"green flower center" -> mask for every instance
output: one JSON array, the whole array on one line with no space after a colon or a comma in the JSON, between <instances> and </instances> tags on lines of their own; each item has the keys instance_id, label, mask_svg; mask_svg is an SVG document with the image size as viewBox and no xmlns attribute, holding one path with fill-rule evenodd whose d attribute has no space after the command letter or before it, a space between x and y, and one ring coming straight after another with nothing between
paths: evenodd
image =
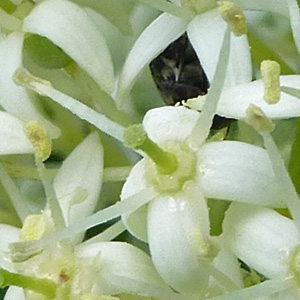
<instances>
[{"instance_id":1,"label":"green flower center","mask_svg":"<svg viewBox=\"0 0 300 300\"><path fill-rule=\"evenodd\" d=\"M176 157L177 161L177 168L173 173L169 174L165 174L161 172L157 166L152 160L148 159L146 166L146 178L151 185L158 191L161 193L175 193L180 191L184 189L185 184L195 178L196 172L197 159L195 153L183 143L173 141L165 144L164 150L172 154Z\"/></svg>"}]
</instances>

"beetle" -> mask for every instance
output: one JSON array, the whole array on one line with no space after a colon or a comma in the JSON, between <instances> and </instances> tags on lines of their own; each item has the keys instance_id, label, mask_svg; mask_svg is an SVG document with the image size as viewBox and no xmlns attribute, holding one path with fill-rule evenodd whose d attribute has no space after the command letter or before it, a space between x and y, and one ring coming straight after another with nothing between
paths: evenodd
<instances>
[{"instance_id":1,"label":"beetle","mask_svg":"<svg viewBox=\"0 0 300 300\"><path fill-rule=\"evenodd\" d=\"M186 32L183 35L169 45L164 51L151 61L150 66L152 77L160 93L162 98L167 105L172 105L181 104L181 101L207 94L210 85L207 77L195 52L188 38ZM217 130L229 126L233 119L229 119L215 115L213 122L212 129Z\"/></svg>"}]
</instances>

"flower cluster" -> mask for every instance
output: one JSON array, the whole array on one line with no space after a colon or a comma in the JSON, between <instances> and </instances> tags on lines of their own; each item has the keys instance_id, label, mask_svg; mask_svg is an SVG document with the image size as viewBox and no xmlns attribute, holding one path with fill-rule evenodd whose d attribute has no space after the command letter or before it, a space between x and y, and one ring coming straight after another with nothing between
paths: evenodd
<instances>
[{"instance_id":1,"label":"flower cluster","mask_svg":"<svg viewBox=\"0 0 300 300\"><path fill-rule=\"evenodd\" d=\"M66 0L0 0L0 286L5 300L137 300L141 299L174 300L249 300L300 299L300 159L299 145L300 87L300 15L297 0L226 1L204 0L106 0L98 1ZM165 105L179 101L174 107Z\"/></svg>"}]
</instances>

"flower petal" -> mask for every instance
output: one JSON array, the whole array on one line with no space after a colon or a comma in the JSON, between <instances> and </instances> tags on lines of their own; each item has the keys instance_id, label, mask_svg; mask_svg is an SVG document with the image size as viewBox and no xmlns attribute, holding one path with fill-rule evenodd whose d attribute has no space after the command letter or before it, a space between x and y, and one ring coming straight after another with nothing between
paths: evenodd
<instances>
[{"instance_id":1,"label":"flower petal","mask_svg":"<svg viewBox=\"0 0 300 300\"><path fill-rule=\"evenodd\" d=\"M187 32L190 40L197 54L203 68L210 82L212 81L216 68L225 32L227 26L216 9L196 17L188 26ZM236 37L231 33L231 48L228 68L225 82L225 86L232 86L251 81L252 77L252 67L249 46L246 35L240 37Z\"/></svg>"},{"instance_id":2,"label":"flower petal","mask_svg":"<svg viewBox=\"0 0 300 300\"><path fill-rule=\"evenodd\" d=\"M14 242L18 242L19 241L19 237L20 229L17 228L9 225L4 224L0 224L0 237L1 241L0 246L0 251L3 252L9 252L9 244Z\"/></svg>"},{"instance_id":3,"label":"flower petal","mask_svg":"<svg viewBox=\"0 0 300 300\"><path fill-rule=\"evenodd\" d=\"M29 141L24 133L23 128L23 124L20 120L5 112L0 111L0 155L18 154L29 153L34 153L34 149L32 145Z\"/></svg>"},{"instance_id":4,"label":"flower petal","mask_svg":"<svg viewBox=\"0 0 300 300\"><path fill-rule=\"evenodd\" d=\"M200 249L203 239L207 239L209 235L209 230L208 209L205 202L194 183L192 183L193 187L173 196L160 196L156 200L149 204L148 215L148 237L150 250L153 262L160 275L171 287L180 292L191 294L201 293L207 285L209 276L207 266L207 258L202 256Z\"/></svg>"},{"instance_id":5,"label":"flower petal","mask_svg":"<svg viewBox=\"0 0 300 300\"><path fill-rule=\"evenodd\" d=\"M18 228L8 225L4 224L0 224L0 241L1 239L0 248L0 253L1 257L0 262L0 267L3 268L7 269L11 271L13 270L13 265L11 261L10 253L9 248L10 243L14 243L19 241L20 228L19 230Z\"/></svg>"},{"instance_id":6,"label":"flower petal","mask_svg":"<svg viewBox=\"0 0 300 300\"><path fill-rule=\"evenodd\" d=\"M53 182L54 188L64 216L67 225L82 221L93 212L97 203L102 183L103 169L103 149L97 133L92 133L80 144L75 149L67 158L64 162Z\"/></svg>"},{"instance_id":7,"label":"flower petal","mask_svg":"<svg viewBox=\"0 0 300 300\"><path fill-rule=\"evenodd\" d=\"M250 1L246 0L235 0L232 2L234 2L238 5L243 9L248 10L254 10L270 12L277 13L285 16L288 17L288 10L287 8L286 1L278 0L272 0L271 4L269 0L254 0Z\"/></svg>"},{"instance_id":8,"label":"flower petal","mask_svg":"<svg viewBox=\"0 0 300 300\"><path fill-rule=\"evenodd\" d=\"M132 235L146 243L148 239L147 234L147 209L148 211L147 204L131 214L126 214L122 215L122 220L126 228ZM127 198L134 195L139 193L147 187L147 183L145 177L145 160L142 160L136 164L131 171L129 176L126 181L123 187L121 194L121 200L123 201Z\"/></svg>"},{"instance_id":9,"label":"flower petal","mask_svg":"<svg viewBox=\"0 0 300 300\"><path fill-rule=\"evenodd\" d=\"M274 278L277 276L283 276L287 273L289 254L299 242L299 238L297 230L292 220L281 215L273 210L266 208L244 204L233 203L226 213L223 225L224 238L234 253L248 265L256 270L268 278Z\"/></svg>"},{"instance_id":10,"label":"flower petal","mask_svg":"<svg viewBox=\"0 0 300 300\"><path fill-rule=\"evenodd\" d=\"M13 76L17 68L22 67L22 56L23 34L19 33L12 33L5 38L0 44L0 91L1 89L0 98L0 105L8 112L26 122L34 120L40 121L45 127L51 138L57 138L60 134L60 130L42 117L35 106L33 104L27 93L26 89L18 86L13 81Z\"/></svg>"},{"instance_id":11,"label":"flower petal","mask_svg":"<svg viewBox=\"0 0 300 300\"><path fill-rule=\"evenodd\" d=\"M101 264L101 271L99 279L99 283L95 287L94 293L107 294L111 295L121 293L126 293L150 296L158 296L155 292L155 288L170 291L168 287L159 276L156 271L149 256L148 256L139 249L127 243L115 242L104 242L102 243L96 243L81 247L78 248L77 254L81 257L94 257L98 256Z\"/></svg>"},{"instance_id":12,"label":"flower petal","mask_svg":"<svg viewBox=\"0 0 300 300\"><path fill-rule=\"evenodd\" d=\"M5 295L4 300L25 300L25 296L22 288L17 288L19 287L10 286Z\"/></svg>"},{"instance_id":13,"label":"flower petal","mask_svg":"<svg viewBox=\"0 0 300 300\"><path fill-rule=\"evenodd\" d=\"M245 202L262 205L268 205L274 207L285 207L285 192L280 190L280 186L276 181L269 158L265 150L259 147L244 143L231 141L206 143L199 153L198 157L199 161L199 166L200 180L204 196L207 198L212 198Z\"/></svg>"},{"instance_id":14,"label":"flower petal","mask_svg":"<svg viewBox=\"0 0 300 300\"><path fill-rule=\"evenodd\" d=\"M83 69L95 80L102 89L108 93L112 92L114 85L114 80L113 67L109 51L104 37L96 25L86 13L78 6L69 1L59 0L44 1L35 7L35 8L24 20L23 27L23 31L41 35L45 37L61 48Z\"/></svg>"},{"instance_id":15,"label":"flower petal","mask_svg":"<svg viewBox=\"0 0 300 300\"><path fill-rule=\"evenodd\" d=\"M150 139L159 144L163 143L169 140L179 141L183 142L190 134L196 123L196 122L200 115L198 112L188 109L184 107L170 107L164 107L153 109L147 112L145 116L143 121L143 125Z\"/></svg>"},{"instance_id":16,"label":"flower petal","mask_svg":"<svg viewBox=\"0 0 300 300\"><path fill-rule=\"evenodd\" d=\"M186 29L187 21L167 14L163 13L147 27L134 44L127 58L120 76L118 89L117 100L121 107L125 97L124 96L128 94L141 70L146 66L172 42L181 36Z\"/></svg>"},{"instance_id":17,"label":"flower petal","mask_svg":"<svg viewBox=\"0 0 300 300\"><path fill-rule=\"evenodd\" d=\"M281 92L281 98L278 103L270 105L264 101L264 89L262 80L259 80L247 83L226 89L222 93L217 109L218 115L224 116L229 118L242 119L246 119L246 110L249 106L251 104L255 105L261 108L268 117L274 119L291 118L300 116L300 102L298 98L289 95L285 93ZM293 88L299 88L300 82L300 75L288 75L286 76L281 76L280 79L281 85ZM201 110L205 97L195 100L189 102L190 107Z\"/></svg>"}]
</instances>

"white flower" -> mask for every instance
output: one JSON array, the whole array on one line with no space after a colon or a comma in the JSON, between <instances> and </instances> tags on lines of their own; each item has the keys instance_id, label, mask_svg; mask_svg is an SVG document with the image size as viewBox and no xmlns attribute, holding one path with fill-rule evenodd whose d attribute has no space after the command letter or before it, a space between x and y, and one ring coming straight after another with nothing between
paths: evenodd
<instances>
[{"instance_id":1,"label":"white flower","mask_svg":"<svg viewBox=\"0 0 300 300\"><path fill-rule=\"evenodd\" d=\"M19 288L13 287L9 288L5 300L20 299L48 299L49 295L55 296L56 300L71 299L93 299L102 295L114 295L123 293L143 295L160 299L176 299L176 296L158 275L149 257L139 249L125 243L98 242L86 244L79 244L82 237L72 236L72 242L76 244L75 248L68 242L52 243L40 253L22 262L12 263L8 254L9 244L19 240L19 234L22 241L39 239L55 229L53 210L46 209L41 215L32 215L27 218L22 230L6 225L0 224L0 234L2 242L0 247L1 255L0 266L5 269L22 275L31 276L38 280L41 288L39 293L32 287L30 279L23 286L24 292ZM71 225L84 219L95 209L101 188L103 169L103 150L97 134L93 133L86 138L66 159L55 178L53 185L66 225ZM51 281L44 284L45 279ZM17 286L18 279L14 282ZM0 269L0 273L5 277Z\"/></svg>"},{"instance_id":2,"label":"white flower","mask_svg":"<svg viewBox=\"0 0 300 300\"><path fill-rule=\"evenodd\" d=\"M252 203L271 206L284 206L283 199L283 191L279 189L266 152L261 148L243 143L227 141L202 144L199 149L191 149L189 145L189 137L199 117L200 113L181 107L166 107L151 110L147 113L143 121L144 128L151 140L177 157L179 164L179 173L163 176L156 171L146 157L135 165L123 188L121 198L125 199L151 186L156 192L155 198L150 204L129 215L123 215L123 220L128 230L136 237L148 242L154 263L161 276L175 289L179 291L192 294L203 293L209 278L208 261L213 261L217 252L216 248L210 237L208 211L205 198L212 198ZM179 184L172 184L183 175Z\"/></svg>"}]
</instances>

